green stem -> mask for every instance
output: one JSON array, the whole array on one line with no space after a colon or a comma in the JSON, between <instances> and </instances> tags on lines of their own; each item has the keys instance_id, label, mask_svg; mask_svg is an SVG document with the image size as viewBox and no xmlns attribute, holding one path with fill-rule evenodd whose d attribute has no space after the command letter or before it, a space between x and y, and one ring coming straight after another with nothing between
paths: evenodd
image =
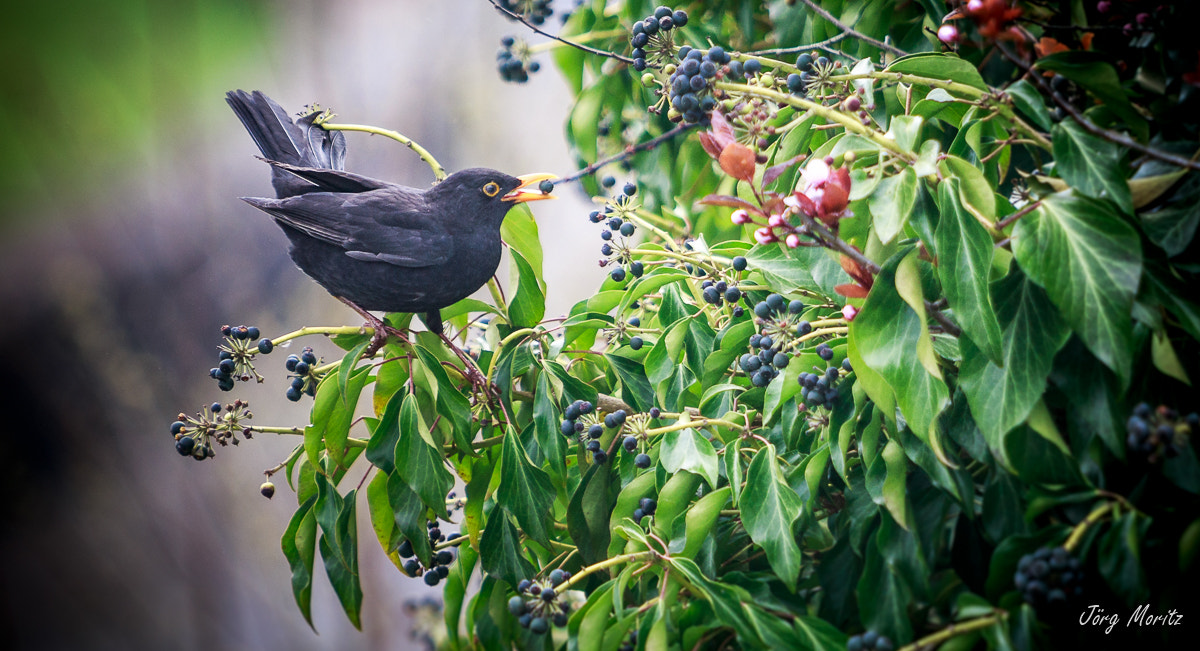
<instances>
[{"instance_id":1,"label":"green stem","mask_svg":"<svg viewBox=\"0 0 1200 651\"><path fill-rule=\"evenodd\" d=\"M1069 552L1073 551L1081 541L1088 528L1100 520L1111 511L1116 503L1115 501L1108 501L1094 509L1086 518L1073 528L1063 547Z\"/></svg>"},{"instance_id":2,"label":"green stem","mask_svg":"<svg viewBox=\"0 0 1200 651\"><path fill-rule=\"evenodd\" d=\"M692 427L715 426L724 427L732 429L742 429L743 425L720 419L698 418L696 419L678 422L672 425L656 428L646 430L646 436L652 436L685 429Z\"/></svg>"},{"instance_id":3,"label":"green stem","mask_svg":"<svg viewBox=\"0 0 1200 651\"><path fill-rule=\"evenodd\" d=\"M658 553L651 550L620 555L605 560L585 568L575 574L567 581L562 584L557 590L559 593L563 593L572 586L591 574L620 564L645 560L652 560Z\"/></svg>"},{"instance_id":4,"label":"green stem","mask_svg":"<svg viewBox=\"0 0 1200 651\"><path fill-rule=\"evenodd\" d=\"M842 111L806 99L772 90L746 84L737 84L726 82L718 82L714 85L720 90L756 96L771 100L781 105L786 104L801 110L810 111L830 122L835 122L846 129L869 140L911 164L917 160L917 155L898 146L895 141L887 138L875 130L863 125L858 119Z\"/></svg>"},{"instance_id":5,"label":"green stem","mask_svg":"<svg viewBox=\"0 0 1200 651\"><path fill-rule=\"evenodd\" d=\"M550 41L529 47L528 51L531 55L564 47L573 47L573 44L584 44L609 38L626 36L629 33L623 28L609 30L592 32L572 37L570 42L558 41Z\"/></svg>"},{"instance_id":6,"label":"green stem","mask_svg":"<svg viewBox=\"0 0 1200 651\"><path fill-rule=\"evenodd\" d=\"M431 169L438 182L447 176L446 171L430 153L414 141L398 132L371 126L351 124L333 124L322 122L318 125L327 130L356 131L385 136L402 143L418 155Z\"/></svg>"},{"instance_id":7,"label":"green stem","mask_svg":"<svg viewBox=\"0 0 1200 651\"><path fill-rule=\"evenodd\" d=\"M897 651L916 651L917 649L932 648L953 637L983 629L996 624L1006 616L1005 612L997 611L992 614L962 623L954 623L941 630L902 647Z\"/></svg>"},{"instance_id":8,"label":"green stem","mask_svg":"<svg viewBox=\"0 0 1200 651\"><path fill-rule=\"evenodd\" d=\"M276 346L280 344L304 336L317 335L334 336L341 335L374 334L373 328L366 328L358 326L336 326L332 327L304 327L269 340Z\"/></svg>"}]
</instances>

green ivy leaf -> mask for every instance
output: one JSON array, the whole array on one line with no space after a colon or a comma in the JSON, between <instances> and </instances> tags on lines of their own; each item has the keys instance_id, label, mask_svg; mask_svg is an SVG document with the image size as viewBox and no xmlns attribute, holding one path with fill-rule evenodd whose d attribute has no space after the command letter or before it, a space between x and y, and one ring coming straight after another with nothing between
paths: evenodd
<instances>
[{"instance_id":1,"label":"green ivy leaf","mask_svg":"<svg viewBox=\"0 0 1200 651\"><path fill-rule=\"evenodd\" d=\"M449 520L449 515L446 509L445 497L453 485L453 478L443 464L442 450L427 440L428 433L425 425L421 422L415 397L410 394L404 397L398 422L399 432L395 457L396 472L413 492L420 496L422 502L442 518Z\"/></svg>"},{"instance_id":2,"label":"green ivy leaf","mask_svg":"<svg viewBox=\"0 0 1200 651\"><path fill-rule=\"evenodd\" d=\"M510 321L514 328L526 328L539 324L545 313L545 294L538 277L530 263L517 250L510 250L511 260L514 272L512 275L517 277L518 284L508 307Z\"/></svg>"},{"instance_id":3,"label":"green ivy leaf","mask_svg":"<svg viewBox=\"0 0 1200 651\"><path fill-rule=\"evenodd\" d=\"M502 507L492 509L480 541L480 556L481 566L486 573L504 581L514 588L522 578L531 578L536 571L530 562L524 557L518 530L510 521L508 512Z\"/></svg>"},{"instance_id":4,"label":"green ivy leaf","mask_svg":"<svg viewBox=\"0 0 1200 651\"><path fill-rule=\"evenodd\" d=\"M988 88L974 63L959 58L956 54L944 53L919 53L895 59L886 69L887 72L899 72L933 79L953 81L974 87L980 90L987 90Z\"/></svg>"},{"instance_id":5,"label":"green ivy leaf","mask_svg":"<svg viewBox=\"0 0 1200 651\"><path fill-rule=\"evenodd\" d=\"M300 506L292 517L281 539L281 547L291 569L291 581L293 593L296 603L308 624L314 628L311 613L311 605L313 570L315 556L317 523L313 508L318 498L314 494Z\"/></svg>"},{"instance_id":6,"label":"green ivy leaf","mask_svg":"<svg viewBox=\"0 0 1200 651\"><path fill-rule=\"evenodd\" d=\"M917 195L917 177L911 168L906 168L899 173L882 179L868 200L875 235L885 244L889 243L903 230L914 207Z\"/></svg>"},{"instance_id":7,"label":"green ivy leaf","mask_svg":"<svg viewBox=\"0 0 1200 651\"><path fill-rule=\"evenodd\" d=\"M1090 197L1098 199L1110 199L1126 213L1133 214L1132 198L1128 184L1118 164L1122 150L1115 144L1089 134L1073 120L1064 120L1054 127L1051 133L1056 172L1069 186Z\"/></svg>"},{"instance_id":8,"label":"green ivy leaf","mask_svg":"<svg viewBox=\"0 0 1200 651\"><path fill-rule=\"evenodd\" d=\"M939 185L939 199L942 209L942 215L936 230L938 258L938 275L949 303L965 335L993 362L1002 362L1000 328L988 290L994 249L994 242L984 226L965 210L959 201L960 181L952 176Z\"/></svg>"},{"instance_id":9,"label":"green ivy leaf","mask_svg":"<svg viewBox=\"0 0 1200 651\"><path fill-rule=\"evenodd\" d=\"M766 445L756 453L748 469L746 485L742 492L741 509L742 519L747 533L754 542L762 546L773 570L789 590L795 589L802 561L802 556L793 533L793 523L800 517L803 504L800 498L785 482L779 467L774 446Z\"/></svg>"},{"instance_id":10,"label":"green ivy leaf","mask_svg":"<svg viewBox=\"0 0 1200 651\"><path fill-rule=\"evenodd\" d=\"M509 428L504 436L500 484L496 494L497 502L514 515L525 534L545 547L549 547L549 533L547 527L550 509L553 503L555 492L548 476L542 469L533 465L513 429ZM443 500L447 491L442 491Z\"/></svg>"},{"instance_id":11,"label":"green ivy leaf","mask_svg":"<svg viewBox=\"0 0 1200 651\"><path fill-rule=\"evenodd\" d=\"M1002 348L1003 368L990 360L969 339L960 339L963 361L960 367L960 385L966 397L975 421L992 451L999 452L1002 434L1022 423L1045 391L1046 380L1052 370L1054 357L1070 336L1069 328L1043 290L1015 268L1008 276L995 285L993 295L1000 324L1003 329Z\"/></svg>"},{"instance_id":12,"label":"green ivy leaf","mask_svg":"<svg viewBox=\"0 0 1200 651\"><path fill-rule=\"evenodd\" d=\"M1145 141L1149 131L1147 122L1136 110L1127 97L1115 68L1098 53L1081 51L1066 51L1039 58L1035 65L1036 69L1056 72L1066 78L1078 84L1101 100L1107 108L1125 121L1126 125L1140 140Z\"/></svg>"},{"instance_id":13,"label":"green ivy leaf","mask_svg":"<svg viewBox=\"0 0 1200 651\"><path fill-rule=\"evenodd\" d=\"M1107 203L1088 198L1070 190L1045 197L1039 207L1019 221L1014 232L1014 253L1018 263L1033 281L1045 288L1051 300L1093 353L1120 377L1123 385L1127 385L1130 378L1133 348L1131 312L1142 271L1142 257L1137 234Z\"/></svg>"},{"instance_id":14,"label":"green ivy leaf","mask_svg":"<svg viewBox=\"0 0 1200 651\"><path fill-rule=\"evenodd\" d=\"M636 361L615 353L604 355L621 382L621 399L639 412L645 412L654 406L655 395L650 383L647 378L643 366Z\"/></svg>"},{"instance_id":15,"label":"green ivy leaf","mask_svg":"<svg viewBox=\"0 0 1200 651\"><path fill-rule=\"evenodd\" d=\"M942 456L934 429L937 415L949 404L949 392L942 378L926 324L922 292L913 249L907 248L895 255L884 264L859 314L849 327L849 337L861 361L861 365L883 379L915 434ZM869 395L878 402L890 402L890 397L875 398L880 387L867 385ZM866 376L858 360L853 360L855 371L862 377Z\"/></svg>"},{"instance_id":16,"label":"green ivy leaf","mask_svg":"<svg viewBox=\"0 0 1200 651\"><path fill-rule=\"evenodd\" d=\"M1114 593L1123 597L1128 607L1134 607L1146 601L1150 595L1143 566L1142 553L1142 543L1151 524L1152 519L1133 510L1116 518L1107 532L1100 537L1097 564L1102 574Z\"/></svg>"},{"instance_id":17,"label":"green ivy leaf","mask_svg":"<svg viewBox=\"0 0 1200 651\"><path fill-rule=\"evenodd\" d=\"M718 476L718 462L716 453L711 443L692 428L669 432L664 435L660 452L660 460L665 470L672 474L681 469L698 474L706 480L710 488L716 489Z\"/></svg>"},{"instance_id":18,"label":"green ivy leaf","mask_svg":"<svg viewBox=\"0 0 1200 651\"><path fill-rule=\"evenodd\" d=\"M359 617L362 600L362 594L358 571L357 544L356 490L349 491L344 498L338 494L336 487L328 483L323 476L317 476L318 494L315 510L317 523L322 531L319 546L328 578L349 620L358 629L362 629Z\"/></svg>"},{"instance_id":19,"label":"green ivy leaf","mask_svg":"<svg viewBox=\"0 0 1200 651\"><path fill-rule=\"evenodd\" d=\"M836 257L821 247L802 247L789 251L778 245L755 245L746 255L751 267L761 271L768 286L778 292L788 293L798 288L808 290L836 300L840 303L845 302L834 290L835 286L852 282L850 278L841 267Z\"/></svg>"},{"instance_id":20,"label":"green ivy leaf","mask_svg":"<svg viewBox=\"0 0 1200 651\"><path fill-rule=\"evenodd\" d=\"M310 460L319 460L322 449L328 450L330 456L340 468L344 459L346 442L360 393L371 367L369 365L357 369L348 380L344 396L339 387L338 374L330 373L322 381L318 387L311 414L312 424L305 428L304 446Z\"/></svg>"},{"instance_id":21,"label":"green ivy leaf","mask_svg":"<svg viewBox=\"0 0 1200 651\"><path fill-rule=\"evenodd\" d=\"M1192 174L1172 195L1165 205L1153 211L1139 213L1143 227L1149 239L1166 252L1169 257L1173 257L1185 251L1192 242L1200 222L1200 175Z\"/></svg>"},{"instance_id":22,"label":"green ivy leaf","mask_svg":"<svg viewBox=\"0 0 1200 651\"><path fill-rule=\"evenodd\" d=\"M907 613L908 604L912 603L913 595L911 590L901 577L890 570L887 560L881 552L880 531L874 538L874 544L868 544L865 553L865 565L857 585L858 604L864 626L890 638L896 645L903 645L912 639L913 630Z\"/></svg>"},{"instance_id":23,"label":"green ivy leaf","mask_svg":"<svg viewBox=\"0 0 1200 651\"><path fill-rule=\"evenodd\" d=\"M567 511L567 523L568 531L575 542L581 558L585 564L592 564L603 560L608 549L610 538L610 516L614 514L612 488L613 473L610 464L591 464L572 495ZM507 474L507 460L504 470Z\"/></svg>"}]
</instances>

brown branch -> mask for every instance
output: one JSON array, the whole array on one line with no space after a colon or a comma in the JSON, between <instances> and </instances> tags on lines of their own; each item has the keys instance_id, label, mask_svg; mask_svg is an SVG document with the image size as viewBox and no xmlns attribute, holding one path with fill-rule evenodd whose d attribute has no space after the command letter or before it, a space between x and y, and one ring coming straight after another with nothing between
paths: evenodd
<instances>
[{"instance_id":1,"label":"brown branch","mask_svg":"<svg viewBox=\"0 0 1200 651\"><path fill-rule=\"evenodd\" d=\"M1004 230L1008 226L1036 209L1041 205L1041 201L1036 201L1030 203L1019 210L1001 220L995 224L995 230L999 232Z\"/></svg>"},{"instance_id":2,"label":"brown branch","mask_svg":"<svg viewBox=\"0 0 1200 651\"><path fill-rule=\"evenodd\" d=\"M962 329L954 323L940 310L947 305L944 298L935 302L925 301L925 306L931 317L941 325L946 333L956 337L962 336Z\"/></svg>"},{"instance_id":3,"label":"brown branch","mask_svg":"<svg viewBox=\"0 0 1200 651\"><path fill-rule=\"evenodd\" d=\"M491 5L498 11L512 19L520 22L536 33L547 37L567 45L581 50L585 52L618 60L628 64L633 64L633 59L610 52L589 47L585 45L571 41L549 33L543 30L526 20L524 16L514 12L500 5L494 0L488 0Z\"/></svg>"},{"instance_id":4,"label":"brown branch","mask_svg":"<svg viewBox=\"0 0 1200 651\"><path fill-rule=\"evenodd\" d=\"M832 45L850 36L850 32L840 32L834 36L824 40L815 43L787 48L778 48L759 50L745 53L745 54L757 56L795 54L814 49L818 49L833 54L842 56L852 60L854 58L845 53L830 47Z\"/></svg>"},{"instance_id":5,"label":"brown branch","mask_svg":"<svg viewBox=\"0 0 1200 651\"><path fill-rule=\"evenodd\" d=\"M572 182L585 176L593 174L603 166L626 159L637 153L655 148L660 144L698 125L681 123L670 130L650 140L634 145L628 146L619 153L593 163L573 174L557 181L556 185Z\"/></svg>"},{"instance_id":6,"label":"brown branch","mask_svg":"<svg viewBox=\"0 0 1200 651\"><path fill-rule=\"evenodd\" d=\"M802 0L813 12L832 23L848 35L863 41L878 48L899 56L906 56L908 53L885 42L879 41L860 32L841 22L829 12L815 4L812 0Z\"/></svg>"},{"instance_id":7,"label":"brown branch","mask_svg":"<svg viewBox=\"0 0 1200 651\"><path fill-rule=\"evenodd\" d=\"M1087 132L1098 137L1141 153L1152 158L1186 169L1200 170L1200 162L1186 158L1144 145L1121 133L1101 128L1090 121L1072 105L1049 87L1039 74L1023 61L1009 52L1007 48L998 43L997 48L1004 57L1026 73L1027 77L1043 92L1049 95L1054 102Z\"/></svg>"},{"instance_id":8,"label":"brown branch","mask_svg":"<svg viewBox=\"0 0 1200 651\"><path fill-rule=\"evenodd\" d=\"M811 217L802 213L797 213L801 221L811 234L816 235L823 243L828 248L834 249L849 257L873 275L877 275L880 270L879 265L869 259L855 248L835 235Z\"/></svg>"}]
</instances>

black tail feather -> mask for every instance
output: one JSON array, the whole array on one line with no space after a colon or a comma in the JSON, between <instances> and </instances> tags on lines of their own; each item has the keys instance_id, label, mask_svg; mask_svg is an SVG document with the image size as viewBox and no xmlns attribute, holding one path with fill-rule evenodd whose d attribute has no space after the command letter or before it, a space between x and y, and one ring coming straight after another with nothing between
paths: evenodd
<instances>
[{"instance_id":1,"label":"black tail feather","mask_svg":"<svg viewBox=\"0 0 1200 651\"><path fill-rule=\"evenodd\" d=\"M265 158L299 167L341 170L344 166L345 152L345 136L339 131L327 131L312 123L319 112L309 113L294 122L283 108L260 91L251 92L237 90L226 93L226 100L253 139ZM272 182L278 197L282 198L319 190L317 186L275 167L272 172Z\"/></svg>"}]
</instances>

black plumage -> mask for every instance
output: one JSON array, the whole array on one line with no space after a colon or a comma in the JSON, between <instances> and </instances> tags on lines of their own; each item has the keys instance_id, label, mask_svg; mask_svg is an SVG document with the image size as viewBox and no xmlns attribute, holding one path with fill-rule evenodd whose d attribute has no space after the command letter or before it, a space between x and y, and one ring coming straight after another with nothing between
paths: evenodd
<instances>
[{"instance_id":1,"label":"black plumage","mask_svg":"<svg viewBox=\"0 0 1200 651\"><path fill-rule=\"evenodd\" d=\"M342 171L346 147L340 133L326 131L313 123L314 113L292 122L280 106L259 92L233 91L226 98L271 165L277 198L243 198L246 202L271 215L291 241L289 253L299 268L330 292L373 320L365 311L422 313L428 328L441 334L440 310L470 295L491 279L501 259L500 225L508 211L517 203L550 197L544 193L521 190L552 175L541 174L515 177L494 170L475 168L454 173L429 189L419 190Z\"/></svg>"}]
</instances>

